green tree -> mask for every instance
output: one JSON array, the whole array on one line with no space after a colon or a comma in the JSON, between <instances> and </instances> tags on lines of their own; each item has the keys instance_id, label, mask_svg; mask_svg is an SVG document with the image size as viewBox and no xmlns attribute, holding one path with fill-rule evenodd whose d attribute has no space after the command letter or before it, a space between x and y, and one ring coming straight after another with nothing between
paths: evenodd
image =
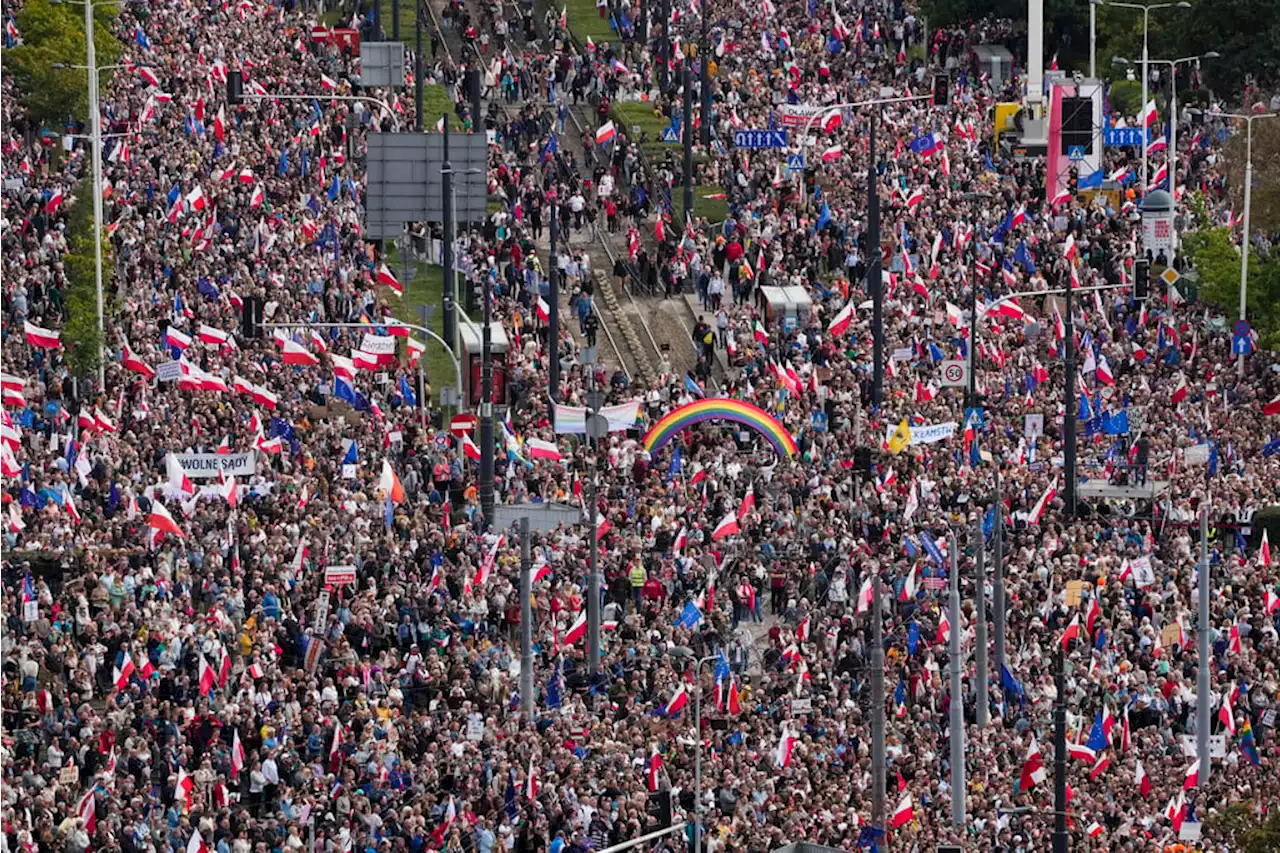
<instances>
[{"instance_id":1,"label":"green tree","mask_svg":"<svg viewBox=\"0 0 1280 853\"><path fill-rule=\"evenodd\" d=\"M83 7L66 3L53 4L48 0L31 0L17 14L17 24L23 38L22 44L6 52L6 70L12 73L25 108L31 117L40 124L58 124L68 119L83 122L88 119L88 79L85 70L54 67L60 65L84 65L86 60ZM113 5L95 7L95 45L98 66L112 65L121 53L121 44L111 31L117 12Z\"/></svg>"},{"instance_id":2,"label":"green tree","mask_svg":"<svg viewBox=\"0 0 1280 853\"><path fill-rule=\"evenodd\" d=\"M63 259L69 282L65 297L65 312L62 336L70 369L78 375L89 375L96 370L101 356L102 342L98 328L97 317L94 240L92 213L92 182L86 177L77 186L75 204L71 207L67 231L68 250ZM103 245L104 276L109 277L111 273L109 246Z\"/></svg>"},{"instance_id":3,"label":"green tree","mask_svg":"<svg viewBox=\"0 0 1280 853\"><path fill-rule=\"evenodd\" d=\"M1225 834L1232 840L1235 849L1242 853L1273 853L1280 848L1280 810L1270 809L1265 820L1260 819L1250 803L1243 802L1230 805L1222 815L1210 819L1210 825L1213 831Z\"/></svg>"},{"instance_id":4,"label":"green tree","mask_svg":"<svg viewBox=\"0 0 1280 853\"><path fill-rule=\"evenodd\" d=\"M1237 315L1239 301L1241 257L1226 228L1215 228L1191 232L1184 237L1182 249L1191 261L1199 276L1199 296L1203 301L1218 306L1229 318ZM1251 252L1248 281L1247 313L1263 345L1272 348L1280 347L1280 259L1260 257Z\"/></svg>"},{"instance_id":5,"label":"green tree","mask_svg":"<svg viewBox=\"0 0 1280 853\"><path fill-rule=\"evenodd\" d=\"M1266 119L1254 122L1252 143L1253 181L1250 203L1251 230L1272 233L1280 231L1280 119ZM1243 213L1244 174L1249 154L1247 134L1243 122L1239 122L1239 131L1231 138L1226 147L1225 167L1229 198L1233 210L1239 215Z\"/></svg>"}]
</instances>

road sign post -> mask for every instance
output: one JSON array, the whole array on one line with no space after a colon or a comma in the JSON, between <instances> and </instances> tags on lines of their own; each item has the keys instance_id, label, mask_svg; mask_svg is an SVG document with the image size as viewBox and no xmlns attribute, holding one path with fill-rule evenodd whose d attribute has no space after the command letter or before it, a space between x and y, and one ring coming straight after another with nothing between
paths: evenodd
<instances>
[{"instance_id":1,"label":"road sign post","mask_svg":"<svg viewBox=\"0 0 1280 853\"><path fill-rule=\"evenodd\" d=\"M964 360L945 360L940 362L941 370L941 387L966 387L968 382L968 362Z\"/></svg>"},{"instance_id":2,"label":"road sign post","mask_svg":"<svg viewBox=\"0 0 1280 853\"><path fill-rule=\"evenodd\" d=\"M734 131L734 144L736 148L753 149L784 148L788 146L788 131L784 129L747 129Z\"/></svg>"}]
</instances>

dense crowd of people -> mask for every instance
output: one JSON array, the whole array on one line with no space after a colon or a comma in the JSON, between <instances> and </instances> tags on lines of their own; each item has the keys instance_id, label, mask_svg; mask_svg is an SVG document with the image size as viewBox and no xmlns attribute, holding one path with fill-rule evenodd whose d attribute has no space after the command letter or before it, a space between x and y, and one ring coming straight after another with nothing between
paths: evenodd
<instances>
[{"instance_id":1,"label":"dense crowd of people","mask_svg":"<svg viewBox=\"0 0 1280 853\"><path fill-rule=\"evenodd\" d=\"M489 191L503 208L458 241L459 268L471 287L489 279L493 314L509 335L496 452L496 502L579 505L598 533L603 625L600 670L591 672L584 628L591 540L584 522L532 536L534 697L520 696L520 540L482 515L476 430L454 432L416 376L422 349L396 264L362 236L366 135L414 124L413 91L361 89L353 52L308 39L315 16L291 4L168 2L124 5L114 27L125 54L102 95L108 284L105 383L70 369L67 232L75 204L87 204L89 147L47 148L8 77L3 89L4 458L3 841L6 850L584 852L619 845L654 829L666 793L679 821L701 813L707 851L766 851L793 842L925 852L942 843L1022 853L1050 849L1056 662L1065 658L1072 849L1152 850L1187 839L1190 850L1232 850L1223 815L1236 808L1256 822L1269 812L1280 655L1276 569L1254 515L1278 503L1280 363L1270 351L1234 359L1229 322L1181 282L1136 302L1130 285L1143 238L1129 215L1142 188L1049 201L1042 164L1009 160L991 147L991 106L1019 91L1017 79L994 87L969 60L974 44L1010 38L999 20L927 34L911 9L898 3L704 4L677 13L669 53L634 3L601 4L623 36L605 45L569 38L572 21L520 8L447 6L448 33L472 52L427 62L427 75L457 96L459 119L491 131ZM700 13L714 19L713 123L718 140L812 106L811 183L785 173L787 151L700 151L699 184L723 186L730 215L724 222L680 221L669 205L680 179L621 129L597 146L600 111L575 154L567 106L647 98L666 116L681 102L678 77L659 68ZM562 244L562 326L548 329L546 232L552 206L568 240L606 229L631 249L622 276L702 298L699 370L646 385L617 365L585 364L596 284L581 243ZM794 457L724 423L699 423L651 455L640 440L673 407L713 394L752 402L778 419L798 444ZM1221 126L1183 133L1172 188L1204 200L1208 226L1227 220ZM883 401L874 400L866 182L877 180L886 248ZM993 541L1004 553L1005 667L988 666L987 708L977 708L977 621L994 631ZM1079 500L1082 518L1065 515L1063 413L1078 413L1081 483L1143 486L1127 497ZM565 428L592 387L639 414L593 446ZM929 91L933 67L954 70L949 107L914 100L876 108L878 163L869 163L869 114L838 104ZM955 550L963 599L964 694L950 693L946 577ZM948 712L964 703L967 822L952 826ZM875 702L887 712L887 804L873 827L871 719ZM966 357L972 344L983 419L968 416L960 389L942 388L941 361ZM1211 625L1196 624L1198 512L1210 511ZM887 696L870 695L873 590L880 589ZM800 286L813 304L790 319L764 310L762 287ZM1196 707L1209 702L1217 753L1210 768L1195 767ZM468 62L483 64L486 114L474 117L459 84ZM1075 301L1000 298L1080 283ZM229 106L224 81L235 70L254 99ZM560 388L548 388L550 334L560 340ZM356 330L274 328L271 323L360 323ZM1133 151L1107 151L1107 173L1123 172ZM649 846L694 847L689 828ZM1196 696L1199 667L1212 667L1212 696ZM1078 377L1065 375L1067 336L1076 344ZM1197 658L1198 631L1210 631L1212 661Z\"/></svg>"}]
</instances>

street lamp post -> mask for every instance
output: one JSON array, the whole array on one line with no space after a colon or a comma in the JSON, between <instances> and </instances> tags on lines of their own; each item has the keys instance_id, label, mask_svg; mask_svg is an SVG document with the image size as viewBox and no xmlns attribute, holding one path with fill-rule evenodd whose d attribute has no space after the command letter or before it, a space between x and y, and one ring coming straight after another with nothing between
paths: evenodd
<instances>
[{"instance_id":1,"label":"street lamp post","mask_svg":"<svg viewBox=\"0 0 1280 853\"><path fill-rule=\"evenodd\" d=\"M1244 182L1244 206L1242 227L1240 288L1239 305L1239 316L1241 321L1246 321L1247 303L1247 281L1250 241L1249 237L1250 226L1251 189L1253 168L1252 161L1252 139L1253 121L1261 119L1275 118L1278 113L1242 114L1214 112L1209 114L1218 117L1231 118L1245 121L1247 126L1247 153ZM1244 353L1238 355L1238 373L1242 376L1244 372Z\"/></svg>"},{"instance_id":2,"label":"street lamp post","mask_svg":"<svg viewBox=\"0 0 1280 853\"><path fill-rule=\"evenodd\" d=\"M1176 194L1172 191L1177 187L1177 132L1178 126L1177 89L1177 66L1208 58L1217 58L1221 55L1216 51L1210 51L1203 54L1170 60L1148 59L1149 64L1169 65L1170 69L1171 82L1171 94L1169 116L1169 141L1166 159L1169 165L1169 183L1176 210L1177 200ZM1128 59L1113 56L1112 64L1126 66L1134 64ZM1144 138L1144 155L1147 142ZM1145 184L1143 188L1144 194L1146 190Z\"/></svg>"},{"instance_id":3,"label":"street lamp post","mask_svg":"<svg viewBox=\"0 0 1280 853\"><path fill-rule=\"evenodd\" d=\"M440 335L425 326L406 323L398 323L402 327L422 333L441 345L450 356L455 370L455 379L460 392L462 387L462 377L459 359L450 350L448 345ZM317 322L300 322L298 323L272 323L267 325L272 328L290 329L305 328L353 329L369 329L370 325L363 323L335 322L331 323ZM425 358L420 357L418 362L419 368L419 407L423 422L426 423L426 402L422 393L425 383Z\"/></svg>"},{"instance_id":4,"label":"street lamp post","mask_svg":"<svg viewBox=\"0 0 1280 853\"><path fill-rule=\"evenodd\" d=\"M1191 9L1191 4L1185 0L1173 3L1142 4L1105 0L1105 5L1143 11L1142 83L1141 84L1141 110L1145 110L1148 100L1149 54L1148 44L1150 11L1167 8ZM1146 128L1145 123L1143 129L1144 143L1142 148L1141 171L1142 192L1145 196L1148 177L1147 171Z\"/></svg>"},{"instance_id":5,"label":"street lamp post","mask_svg":"<svg viewBox=\"0 0 1280 853\"><path fill-rule=\"evenodd\" d=\"M1067 515L1074 517L1076 504L1076 408L1071 404L1076 397L1076 378L1072 296L1076 293L1083 293L1124 288L1130 286L1124 283L1074 288L1051 288L1007 294L985 306L983 316L987 316L998 309L1000 305L1014 299L1066 293L1065 342L1066 350L1064 391L1063 464L1066 481L1064 488L1064 499ZM1003 659L1004 639L1003 615L997 622L996 644L1001 653L996 656Z\"/></svg>"},{"instance_id":6,"label":"street lamp post","mask_svg":"<svg viewBox=\"0 0 1280 853\"><path fill-rule=\"evenodd\" d=\"M695 665L694 677L695 772L694 789L693 830L693 853L701 853L701 822L700 817L702 805L702 747L701 724L701 682L700 677L701 669L705 664L718 660L718 656L712 655L699 659Z\"/></svg>"}]
</instances>

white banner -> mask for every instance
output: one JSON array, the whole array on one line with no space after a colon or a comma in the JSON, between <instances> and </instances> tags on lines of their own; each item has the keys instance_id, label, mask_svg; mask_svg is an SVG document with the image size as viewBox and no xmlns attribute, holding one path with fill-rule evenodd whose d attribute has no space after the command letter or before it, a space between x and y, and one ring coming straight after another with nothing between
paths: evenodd
<instances>
[{"instance_id":1,"label":"white banner","mask_svg":"<svg viewBox=\"0 0 1280 853\"><path fill-rule=\"evenodd\" d=\"M802 128L811 122L816 126L818 122L818 117L830 111L829 107L798 104L783 104L778 107L777 111L784 127L791 127Z\"/></svg>"},{"instance_id":2,"label":"white banner","mask_svg":"<svg viewBox=\"0 0 1280 853\"><path fill-rule=\"evenodd\" d=\"M397 339L393 336L376 335L368 333L363 335L360 349L364 352L376 355L395 355Z\"/></svg>"},{"instance_id":3,"label":"white banner","mask_svg":"<svg viewBox=\"0 0 1280 853\"><path fill-rule=\"evenodd\" d=\"M608 420L610 432L636 429L640 400L634 400L627 403L600 408L599 414ZM572 407L557 404L555 408L555 432L563 434L586 434L586 409L582 407Z\"/></svg>"},{"instance_id":4,"label":"white banner","mask_svg":"<svg viewBox=\"0 0 1280 853\"><path fill-rule=\"evenodd\" d=\"M218 479L220 469L228 476L250 476L256 473L256 457L253 451L229 454L197 453L174 454L186 475L193 479Z\"/></svg>"},{"instance_id":5,"label":"white banner","mask_svg":"<svg viewBox=\"0 0 1280 853\"><path fill-rule=\"evenodd\" d=\"M939 442L950 438L956 430L958 425L955 421L947 423L915 427L911 427L911 436L910 445L914 446ZM887 428L885 439L886 443L892 436L896 429L896 425L892 425Z\"/></svg>"}]
</instances>

